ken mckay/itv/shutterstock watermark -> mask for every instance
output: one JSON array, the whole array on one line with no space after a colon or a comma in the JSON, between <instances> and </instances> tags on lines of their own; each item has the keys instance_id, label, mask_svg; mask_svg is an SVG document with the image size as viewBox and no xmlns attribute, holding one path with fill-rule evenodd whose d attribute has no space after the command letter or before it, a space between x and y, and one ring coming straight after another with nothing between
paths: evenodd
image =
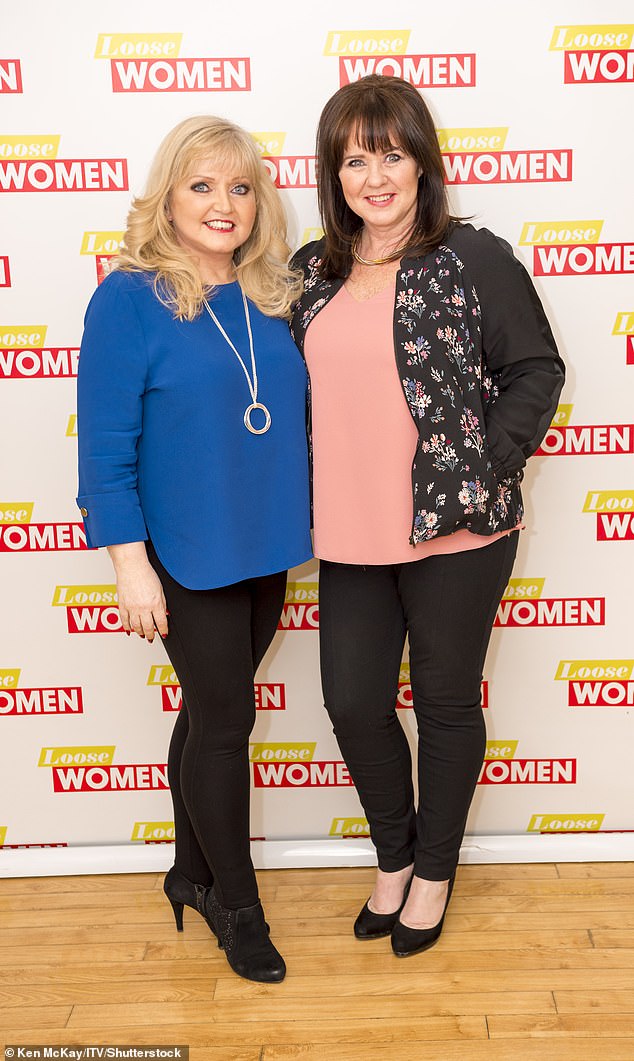
<instances>
[{"instance_id":1,"label":"ken mckay/itv/shutterstock watermark","mask_svg":"<svg viewBox=\"0 0 634 1061\"><path fill-rule=\"evenodd\" d=\"M135 1061L189 1061L189 1047L184 1045L149 1045L143 1046L121 1045L99 1045L77 1044L72 1046L58 1045L16 1045L5 1045L4 1053L5 1061L108 1061L112 1059Z\"/></svg>"}]
</instances>

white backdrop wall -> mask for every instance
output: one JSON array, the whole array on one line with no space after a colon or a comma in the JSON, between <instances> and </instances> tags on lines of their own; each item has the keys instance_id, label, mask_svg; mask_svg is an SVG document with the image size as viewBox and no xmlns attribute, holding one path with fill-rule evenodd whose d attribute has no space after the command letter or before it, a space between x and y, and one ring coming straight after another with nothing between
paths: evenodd
<instances>
[{"instance_id":1,"label":"white backdrop wall","mask_svg":"<svg viewBox=\"0 0 634 1061\"><path fill-rule=\"evenodd\" d=\"M535 2L525 17L505 4L458 0L440 7L404 1L388 17L384 3L322 3L300 13L292 0L207 9L189 0L50 4L25 0L4 11L0 71L0 448L2 468L0 491L0 873L65 871L169 864L173 823L164 763L180 692L161 646L121 636L106 552L86 550L74 498L76 489L75 373L85 306L121 236L131 195L141 191L152 154L173 124L194 113L219 113L251 129L284 196L294 247L320 233L314 186L314 132L322 105L343 82L370 72L401 74L418 85L433 110L443 147L453 210L507 238L534 278L569 370L561 408L524 481L527 516L513 579L500 608L485 672L485 712L490 744L469 822L463 858L508 857L631 857L634 820L631 765L634 651L631 613L634 525L634 289L634 219L632 215L634 36L631 6L624 2ZM364 818L323 709L318 674L317 566L313 563L292 572L281 629L257 676L258 717L253 739L253 835L259 864L373 859ZM406 659L399 698L403 725L414 740Z\"/></svg>"}]
</instances>

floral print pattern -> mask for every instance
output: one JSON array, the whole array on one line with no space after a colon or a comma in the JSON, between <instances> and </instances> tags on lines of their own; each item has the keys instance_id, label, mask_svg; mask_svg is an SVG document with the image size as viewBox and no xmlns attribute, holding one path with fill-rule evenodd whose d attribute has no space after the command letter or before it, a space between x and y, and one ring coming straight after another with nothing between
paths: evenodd
<instances>
[{"instance_id":1,"label":"floral print pattern","mask_svg":"<svg viewBox=\"0 0 634 1061\"><path fill-rule=\"evenodd\" d=\"M425 416L425 411L431 403L431 399L420 380L415 380L407 378L403 380L403 382L406 396L412 413L419 418Z\"/></svg>"},{"instance_id":2,"label":"floral print pattern","mask_svg":"<svg viewBox=\"0 0 634 1061\"><path fill-rule=\"evenodd\" d=\"M420 437L412 468L414 510L410 542L414 544L464 528L485 536L517 526L524 516L520 489L521 473L497 482L491 466L486 435L486 410L499 394L495 379L487 366L482 347L481 308L475 287L467 282L463 263L451 246L442 245L422 259L404 260L397 275L394 321L395 352L404 395ZM291 329L301 351L308 324L341 287L343 281L323 281L317 272L321 257L305 248L297 254L296 262L305 270L305 291L295 307Z\"/></svg>"}]
</instances>

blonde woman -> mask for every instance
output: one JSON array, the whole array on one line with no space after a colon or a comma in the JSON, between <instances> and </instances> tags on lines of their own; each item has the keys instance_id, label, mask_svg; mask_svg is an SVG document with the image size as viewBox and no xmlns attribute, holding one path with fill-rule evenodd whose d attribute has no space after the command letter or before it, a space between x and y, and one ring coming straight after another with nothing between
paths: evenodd
<instances>
[{"instance_id":1,"label":"blonde woman","mask_svg":"<svg viewBox=\"0 0 634 1061\"><path fill-rule=\"evenodd\" d=\"M306 369L289 335L286 319L301 284L289 270L283 207L250 135L223 118L195 117L180 123L161 143L143 196L133 201L121 252L112 271L93 296L87 310L78 377L79 498L90 546L107 546L115 569L120 615L125 630L151 642L158 630L181 684L184 702L170 744L168 765L176 828L175 864L166 877L165 888L180 930L184 903L203 914L236 974L252 980L275 983L285 976L285 963L269 937L250 854L248 740L255 718L253 676L276 630L284 598L287 569L310 558L308 467L305 427Z\"/></svg>"}]
</instances>

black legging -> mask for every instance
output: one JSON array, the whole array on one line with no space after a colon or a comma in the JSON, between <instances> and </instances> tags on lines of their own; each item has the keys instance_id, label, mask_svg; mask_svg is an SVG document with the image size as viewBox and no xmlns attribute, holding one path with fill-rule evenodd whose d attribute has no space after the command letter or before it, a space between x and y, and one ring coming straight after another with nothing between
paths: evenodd
<instances>
[{"instance_id":1,"label":"black legging","mask_svg":"<svg viewBox=\"0 0 634 1061\"><path fill-rule=\"evenodd\" d=\"M365 567L320 561L320 647L324 698L340 747L366 813L380 868L386 872L402 869L414 862L416 875L431 880L447 880L455 871L468 813L486 747L486 732L481 706L481 681L484 662L496 611L511 572L517 548L518 533L513 533L480 549L400 564ZM398 680L406 634L408 638L413 703L418 729L418 813L414 804L411 755L407 739L396 714Z\"/></svg>"},{"instance_id":2,"label":"black legging","mask_svg":"<svg viewBox=\"0 0 634 1061\"><path fill-rule=\"evenodd\" d=\"M185 589L167 573L148 542L148 556L161 581L167 601L169 632L164 644L182 687L183 705L175 725L169 749L168 774L174 808L176 844L174 865L190 880L205 885L214 881L218 898L225 907L236 909L257 903L258 889L250 852L249 810L250 782L248 742L255 720L254 675L276 631L285 596L286 571L203 591Z\"/></svg>"}]
</instances>

